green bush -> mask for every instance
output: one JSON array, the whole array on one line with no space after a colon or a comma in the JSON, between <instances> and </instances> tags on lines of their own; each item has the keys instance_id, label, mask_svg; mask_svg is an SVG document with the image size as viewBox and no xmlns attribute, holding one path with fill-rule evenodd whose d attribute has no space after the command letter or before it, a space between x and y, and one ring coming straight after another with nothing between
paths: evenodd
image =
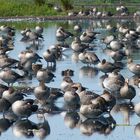
<instances>
[{"instance_id":1,"label":"green bush","mask_svg":"<svg viewBox=\"0 0 140 140\"><path fill-rule=\"evenodd\" d=\"M35 4L39 5L40 6L44 5L45 4L45 0L34 0Z\"/></svg>"},{"instance_id":2,"label":"green bush","mask_svg":"<svg viewBox=\"0 0 140 140\"><path fill-rule=\"evenodd\" d=\"M64 10L69 10L73 9L73 7L70 0L60 0L61 4L62 5Z\"/></svg>"}]
</instances>

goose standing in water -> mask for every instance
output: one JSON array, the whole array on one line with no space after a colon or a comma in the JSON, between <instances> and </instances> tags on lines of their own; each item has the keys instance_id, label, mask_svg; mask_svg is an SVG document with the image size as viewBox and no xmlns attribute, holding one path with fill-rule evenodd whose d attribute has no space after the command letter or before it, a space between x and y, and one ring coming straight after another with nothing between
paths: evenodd
<instances>
[{"instance_id":1,"label":"goose standing in water","mask_svg":"<svg viewBox=\"0 0 140 140\"><path fill-rule=\"evenodd\" d=\"M100 61L98 57L94 52L90 52L84 51L85 52L81 52L78 57L79 57L79 60L84 63L87 64L91 65L91 64L95 65L99 63Z\"/></svg>"},{"instance_id":2,"label":"goose standing in water","mask_svg":"<svg viewBox=\"0 0 140 140\"><path fill-rule=\"evenodd\" d=\"M88 48L89 46L86 45L81 43L81 41L79 37L75 37L73 42L71 43L71 47L73 51L77 52L81 52Z\"/></svg>"},{"instance_id":3,"label":"goose standing in water","mask_svg":"<svg viewBox=\"0 0 140 140\"><path fill-rule=\"evenodd\" d=\"M56 32L56 37L58 41L65 41L65 39L69 38L67 37L72 37L73 35L73 34L65 30L61 27L59 27Z\"/></svg>"},{"instance_id":4,"label":"goose standing in water","mask_svg":"<svg viewBox=\"0 0 140 140\"><path fill-rule=\"evenodd\" d=\"M48 98L49 98L50 94L50 88L46 86L44 82L42 80L39 84L39 86L35 87L34 92L34 94L37 99L38 100L40 101L38 102L45 103Z\"/></svg>"},{"instance_id":5,"label":"goose standing in water","mask_svg":"<svg viewBox=\"0 0 140 140\"><path fill-rule=\"evenodd\" d=\"M38 25L38 26L35 27L35 29L36 33L42 35L43 31L44 31L43 27L42 27Z\"/></svg>"},{"instance_id":6,"label":"goose standing in water","mask_svg":"<svg viewBox=\"0 0 140 140\"><path fill-rule=\"evenodd\" d=\"M6 68L0 71L0 79L7 83L9 85L14 83L19 79L24 78L24 76L19 75L19 74L12 70L8 68Z\"/></svg>"},{"instance_id":7,"label":"goose standing in water","mask_svg":"<svg viewBox=\"0 0 140 140\"><path fill-rule=\"evenodd\" d=\"M47 63L48 66L49 64L50 62L52 66L52 64L55 65L56 65L56 59L55 54L48 49L46 49L48 50L43 53L43 56Z\"/></svg>"}]
</instances>

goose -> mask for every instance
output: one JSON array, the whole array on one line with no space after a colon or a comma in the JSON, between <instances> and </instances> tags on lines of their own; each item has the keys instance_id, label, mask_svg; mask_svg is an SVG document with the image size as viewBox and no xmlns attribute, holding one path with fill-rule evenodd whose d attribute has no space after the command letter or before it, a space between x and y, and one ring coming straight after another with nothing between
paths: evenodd
<instances>
[{"instance_id":1,"label":"goose","mask_svg":"<svg viewBox=\"0 0 140 140\"><path fill-rule=\"evenodd\" d=\"M99 95L91 91L87 90L85 90L87 89L80 84L82 83L74 83L72 86L73 89L74 87L76 91L80 98L80 103L84 105L86 105L91 104L91 100L99 96Z\"/></svg>"},{"instance_id":2,"label":"goose","mask_svg":"<svg viewBox=\"0 0 140 140\"><path fill-rule=\"evenodd\" d=\"M101 107L99 103L98 105L99 102L95 104L92 103L87 105L83 105L83 103L80 107L80 113L88 119L97 118L101 117L103 114L105 110L103 110L102 105Z\"/></svg>"},{"instance_id":3,"label":"goose","mask_svg":"<svg viewBox=\"0 0 140 140\"><path fill-rule=\"evenodd\" d=\"M3 113L8 111L11 106L11 103L7 100L4 98L0 98L0 112L4 112Z\"/></svg>"},{"instance_id":4,"label":"goose","mask_svg":"<svg viewBox=\"0 0 140 140\"><path fill-rule=\"evenodd\" d=\"M130 103L132 99L136 96L136 92L135 88L131 85L129 85L129 82L127 78L124 85L125 86L122 86L120 90L120 94L121 98L126 99L130 99Z\"/></svg>"},{"instance_id":5,"label":"goose","mask_svg":"<svg viewBox=\"0 0 140 140\"><path fill-rule=\"evenodd\" d=\"M123 43L122 43L117 40L112 40L109 45L110 47L113 51L117 51L123 48L124 47Z\"/></svg>"},{"instance_id":6,"label":"goose","mask_svg":"<svg viewBox=\"0 0 140 140\"><path fill-rule=\"evenodd\" d=\"M81 36L80 35L80 40L85 43L91 43L95 38L95 34L91 35L90 36L90 32L89 35L87 32L83 32Z\"/></svg>"},{"instance_id":7,"label":"goose","mask_svg":"<svg viewBox=\"0 0 140 140\"><path fill-rule=\"evenodd\" d=\"M27 100L19 100L15 101L12 105L12 110L18 117L23 118L28 118L31 114L32 116L32 113L37 111L38 107L37 105L34 105L34 100L30 99L25 99Z\"/></svg>"},{"instance_id":8,"label":"goose","mask_svg":"<svg viewBox=\"0 0 140 140\"><path fill-rule=\"evenodd\" d=\"M136 114L140 117L140 103L136 103L134 107L134 110Z\"/></svg>"},{"instance_id":9,"label":"goose","mask_svg":"<svg viewBox=\"0 0 140 140\"><path fill-rule=\"evenodd\" d=\"M4 91L2 95L2 98L4 98L10 102L12 105L15 101L24 99L24 97L25 95L21 93L18 93L13 87L9 87L9 89Z\"/></svg>"},{"instance_id":10,"label":"goose","mask_svg":"<svg viewBox=\"0 0 140 140\"><path fill-rule=\"evenodd\" d=\"M4 68L4 69L0 71L0 79L2 80L9 85L14 83L19 79L24 78L24 76L19 75L19 74L12 70L8 68Z\"/></svg>"},{"instance_id":11,"label":"goose","mask_svg":"<svg viewBox=\"0 0 140 140\"><path fill-rule=\"evenodd\" d=\"M34 46L36 43L36 41L38 45L39 43L40 42L38 41L43 40L43 36L42 35L37 33L38 32L34 32L29 30L29 31L26 32L26 35L28 39L27 41L32 42Z\"/></svg>"},{"instance_id":12,"label":"goose","mask_svg":"<svg viewBox=\"0 0 140 140\"><path fill-rule=\"evenodd\" d=\"M34 90L34 94L37 100L39 100L39 102L45 103L48 98L49 98L50 94L50 88L46 86L44 82L42 80L39 84L39 86L35 87Z\"/></svg>"},{"instance_id":13,"label":"goose","mask_svg":"<svg viewBox=\"0 0 140 140\"><path fill-rule=\"evenodd\" d=\"M123 76L117 72L116 71L112 71L114 72L108 74L108 77L103 80L103 84L104 88L108 90L113 94L114 94L114 97L116 92L117 95L115 96L118 96L118 92L119 92L121 87L124 86L125 80Z\"/></svg>"},{"instance_id":14,"label":"goose","mask_svg":"<svg viewBox=\"0 0 140 140\"><path fill-rule=\"evenodd\" d=\"M102 61L97 64L97 68L101 71L106 74L107 73L111 72L119 67L114 66L116 65L110 62L107 62L104 58Z\"/></svg>"},{"instance_id":15,"label":"goose","mask_svg":"<svg viewBox=\"0 0 140 140\"><path fill-rule=\"evenodd\" d=\"M13 32L16 30L12 27L5 25L1 25L0 27L0 31L5 32L3 33Z\"/></svg>"},{"instance_id":16,"label":"goose","mask_svg":"<svg viewBox=\"0 0 140 140\"><path fill-rule=\"evenodd\" d=\"M78 33L82 31L82 27L78 24L77 23L74 27L74 31L76 31Z\"/></svg>"},{"instance_id":17,"label":"goose","mask_svg":"<svg viewBox=\"0 0 140 140\"><path fill-rule=\"evenodd\" d=\"M36 33L41 35L42 34L44 30L42 26L37 25L35 28Z\"/></svg>"},{"instance_id":18,"label":"goose","mask_svg":"<svg viewBox=\"0 0 140 140\"><path fill-rule=\"evenodd\" d=\"M5 55L0 55L0 68L5 69L3 68L10 67L11 67L17 64L19 61L15 59L9 57Z\"/></svg>"},{"instance_id":19,"label":"goose","mask_svg":"<svg viewBox=\"0 0 140 140\"><path fill-rule=\"evenodd\" d=\"M56 65L56 58L54 53L52 53L48 48L43 54L43 56L47 63L48 66L49 64L50 63Z\"/></svg>"},{"instance_id":20,"label":"goose","mask_svg":"<svg viewBox=\"0 0 140 140\"><path fill-rule=\"evenodd\" d=\"M95 65L100 62L99 58L98 57L94 52L90 52L84 51L85 52L81 52L78 57L79 57L79 60L84 63L87 64L91 64L89 65L94 64Z\"/></svg>"},{"instance_id":21,"label":"goose","mask_svg":"<svg viewBox=\"0 0 140 140\"><path fill-rule=\"evenodd\" d=\"M72 50L76 52L81 52L88 48L88 46L84 44L82 44L80 38L79 37L75 37L74 40L73 42L72 40L71 46Z\"/></svg>"},{"instance_id":22,"label":"goose","mask_svg":"<svg viewBox=\"0 0 140 140\"><path fill-rule=\"evenodd\" d=\"M111 56L111 57L115 62L120 61L126 56L126 53L125 52L120 50L116 51L114 51L110 50L109 56Z\"/></svg>"},{"instance_id":23,"label":"goose","mask_svg":"<svg viewBox=\"0 0 140 140\"><path fill-rule=\"evenodd\" d=\"M63 41L69 37L72 37L73 35L73 34L63 29L64 28L60 26L57 30L56 33L56 37L58 41Z\"/></svg>"},{"instance_id":24,"label":"goose","mask_svg":"<svg viewBox=\"0 0 140 140\"><path fill-rule=\"evenodd\" d=\"M61 73L62 76L73 76L74 75L74 71L71 69L65 69L67 70L62 70Z\"/></svg>"},{"instance_id":25,"label":"goose","mask_svg":"<svg viewBox=\"0 0 140 140\"><path fill-rule=\"evenodd\" d=\"M80 99L78 94L77 94L75 90L72 89L67 91L64 93L64 100L67 104L71 105L78 104L80 103Z\"/></svg>"},{"instance_id":26,"label":"goose","mask_svg":"<svg viewBox=\"0 0 140 140\"><path fill-rule=\"evenodd\" d=\"M136 75L140 75L140 64L136 64L132 62L134 61L130 58L128 60L127 66L130 71L134 74Z\"/></svg>"},{"instance_id":27,"label":"goose","mask_svg":"<svg viewBox=\"0 0 140 140\"><path fill-rule=\"evenodd\" d=\"M60 85L60 89L65 92L66 91L72 88L70 87L73 85L73 81L69 76L65 76L64 78L63 76L63 79Z\"/></svg>"},{"instance_id":28,"label":"goose","mask_svg":"<svg viewBox=\"0 0 140 140\"><path fill-rule=\"evenodd\" d=\"M42 64L38 64L32 63L32 69L35 75L36 75L38 70L42 68Z\"/></svg>"},{"instance_id":29,"label":"goose","mask_svg":"<svg viewBox=\"0 0 140 140\"><path fill-rule=\"evenodd\" d=\"M116 100L115 96L114 96L109 92L106 90L104 90L102 94L100 96L105 99L105 100L107 103L107 107L108 111L112 111L110 110L115 106L116 102Z\"/></svg>"},{"instance_id":30,"label":"goose","mask_svg":"<svg viewBox=\"0 0 140 140\"><path fill-rule=\"evenodd\" d=\"M47 69L43 68L42 68L38 70L36 76L37 80L39 81L43 81L47 83L51 82L55 76L52 72Z\"/></svg>"}]
</instances>

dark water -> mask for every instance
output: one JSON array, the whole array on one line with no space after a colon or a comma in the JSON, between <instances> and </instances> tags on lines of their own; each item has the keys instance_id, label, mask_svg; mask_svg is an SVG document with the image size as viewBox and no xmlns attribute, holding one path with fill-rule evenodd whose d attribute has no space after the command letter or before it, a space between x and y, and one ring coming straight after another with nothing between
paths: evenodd
<instances>
[{"instance_id":1,"label":"dark water","mask_svg":"<svg viewBox=\"0 0 140 140\"><path fill-rule=\"evenodd\" d=\"M114 107L111 113L112 116L117 125L113 126L110 128L106 128L102 123L93 124L89 121L84 123L85 122L76 121L73 126L70 125L68 117L72 114L65 115L66 111L59 114L50 114L44 113L45 117L49 124L50 128L50 134L44 139L59 140L92 140L90 139L102 140L106 139L111 140L135 140L139 138L135 134L134 130L136 125L140 122L140 118L136 115L131 107L133 106L126 102L124 103L120 103ZM103 52L105 45L99 40L103 37L111 33L105 30L105 25L109 22L115 24L121 22L125 22L130 25L133 29L138 23L131 21L122 20L122 21L117 20L115 21L105 21L100 21L49 21L38 23L34 22L26 22L22 26L21 22L4 22L9 25L15 26L16 30L15 43L14 41L15 49L9 53L10 56L18 60L18 54L23 50L30 48L31 45L20 42L21 36L20 32L22 28L29 25L32 29L38 24L40 24L45 27L43 32L44 40L39 48L32 48L41 56L46 49L53 44L58 43L55 36L56 30L59 26L62 26L69 31L73 31L73 27L75 24L80 22L83 28L83 30L89 27L93 28L101 33L93 43L98 47L94 48L97 55L100 59L106 58L109 62L113 60ZM69 68L74 70L74 75L72 78L74 82L80 82L84 86L93 91L99 94L102 94L103 89L100 83L100 78L103 74L102 72L94 71L97 70L93 67L88 67L82 63L74 59L78 56L72 50L68 49L69 50L64 51L64 55L62 59L57 62L55 73L56 77L54 81L46 85L51 87L55 87L59 88L61 83L62 79L61 71ZM22 140L29 139L25 136L19 136L13 131L14 123L9 129L1 133L0 138L6 140L11 140L11 138L15 140L20 139ZM31 80L26 80L19 83L15 83L15 85L19 85L29 86L33 87L38 85L38 81L34 78ZM123 76L130 79L133 75L125 66L124 69L120 71ZM36 114L29 117L29 120L36 123L43 121ZM140 63L140 55L139 50L133 53L133 58L136 63ZM133 104L140 102L140 91L136 86L137 94L133 100ZM63 98L56 101L56 106L62 107L64 103ZM30 139L35 140L39 139L36 135ZM84 134L83 129L84 128L89 132ZM128 60L124 59L122 62L126 64ZM72 39L68 39L67 43L71 43ZM45 60L42 60L43 65L46 66ZM34 98L33 95L29 95L30 98ZM98 129L93 129L93 127L98 127Z\"/></svg>"}]
</instances>

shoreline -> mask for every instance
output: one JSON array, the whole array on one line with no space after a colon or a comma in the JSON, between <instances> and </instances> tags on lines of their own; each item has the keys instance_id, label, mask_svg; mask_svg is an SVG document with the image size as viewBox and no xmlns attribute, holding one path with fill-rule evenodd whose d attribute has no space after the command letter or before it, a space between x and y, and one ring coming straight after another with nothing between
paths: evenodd
<instances>
[{"instance_id":1,"label":"shoreline","mask_svg":"<svg viewBox=\"0 0 140 140\"><path fill-rule=\"evenodd\" d=\"M85 16L16 16L4 17L0 17L0 21L11 20L9 21L20 20L18 21L23 20L36 20L34 21L38 20L42 21L53 20L105 20L116 19L120 20L118 19L134 19L134 16L133 15L123 16L113 15L115 16L108 17L110 16L106 17L101 17Z\"/></svg>"}]
</instances>

